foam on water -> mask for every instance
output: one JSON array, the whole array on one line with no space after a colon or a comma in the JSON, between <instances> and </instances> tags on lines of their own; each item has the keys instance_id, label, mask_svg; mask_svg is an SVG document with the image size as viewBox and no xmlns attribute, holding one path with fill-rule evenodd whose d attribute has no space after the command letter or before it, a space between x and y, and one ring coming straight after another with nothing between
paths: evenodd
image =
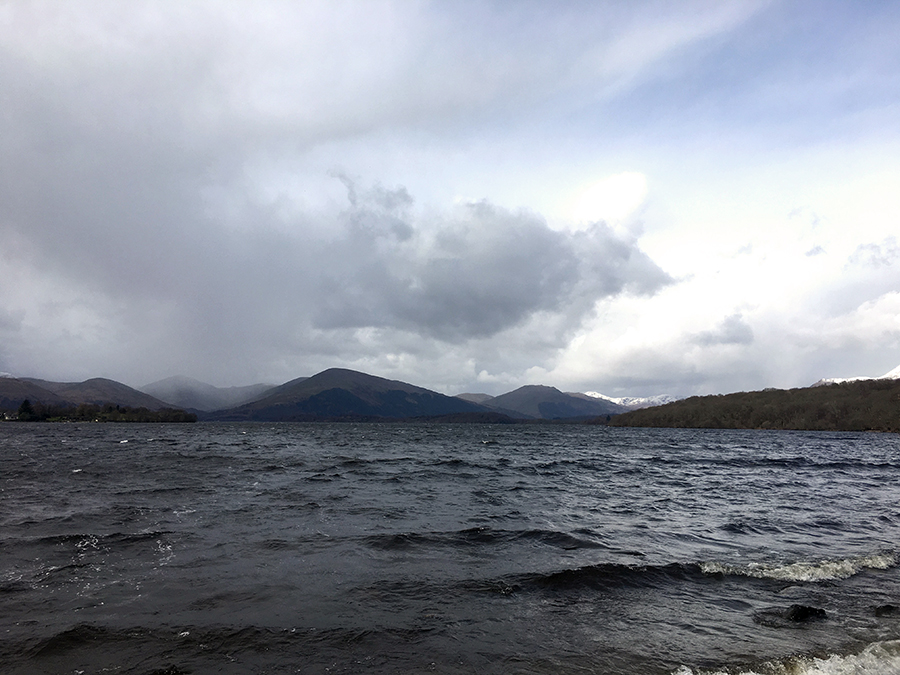
<instances>
[{"instance_id":1,"label":"foam on water","mask_svg":"<svg viewBox=\"0 0 900 675\"><path fill-rule=\"evenodd\" d=\"M754 669L740 671L739 675L895 675L900 672L900 640L871 643L859 653L847 655L831 655L824 658L810 657L792 657L778 662L768 662ZM730 675L724 671L694 670L683 665L672 675Z\"/></svg>"},{"instance_id":2,"label":"foam on water","mask_svg":"<svg viewBox=\"0 0 900 675\"><path fill-rule=\"evenodd\" d=\"M898 556L896 552L886 551L871 555L835 560L823 560L815 562L797 562L789 564L751 563L744 565L735 565L713 562L705 562L700 565L702 571L707 574L715 574L736 575L785 581L806 582L841 580L849 578L867 569L888 569L898 565Z\"/></svg>"}]
</instances>

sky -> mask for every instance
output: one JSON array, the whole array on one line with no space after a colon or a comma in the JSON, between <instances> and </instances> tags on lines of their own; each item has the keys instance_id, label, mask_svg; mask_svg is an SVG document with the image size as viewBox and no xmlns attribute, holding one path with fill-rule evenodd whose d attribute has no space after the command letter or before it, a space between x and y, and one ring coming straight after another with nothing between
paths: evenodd
<instances>
[{"instance_id":1,"label":"sky","mask_svg":"<svg viewBox=\"0 0 900 675\"><path fill-rule=\"evenodd\" d=\"M333 367L349 368L446 392L502 393L529 383L616 396L687 395L806 386L823 377L880 376L900 364L900 5L876 0L617 2L215 1L155 2L0 0L0 372L61 381L108 377L137 387L176 374L223 386L282 382Z\"/></svg>"}]
</instances>

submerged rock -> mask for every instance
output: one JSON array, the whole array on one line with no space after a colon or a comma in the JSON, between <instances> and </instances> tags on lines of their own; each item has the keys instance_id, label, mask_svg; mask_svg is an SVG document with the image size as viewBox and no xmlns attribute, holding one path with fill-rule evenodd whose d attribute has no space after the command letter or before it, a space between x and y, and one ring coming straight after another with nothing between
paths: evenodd
<instances>
[{"instance_id":1,"label":"submerged rock","mask_svg":"<svg viewBox=\"0 0 900 675\"><path fill-rule=\"evenodd\" d=\"M755 622L772 628L783 628L798 627L798 624L804 624L814 621L827 619L827 614L824 609L805 605L794 604L786 608L772 608L756 612L753 617Z\"/></svg>"},{"instance_id":2,"label":"submerged rock","mask_svg":"<svg viewBox=\"0 0 900 675\"><path fill-rule=\"evenodd\" d=\"M804 605L794 604L789 607L785 614L785 618L790 621L797 622L805 622L828 618L824 609Z\"/></svg>"}]
</instances>

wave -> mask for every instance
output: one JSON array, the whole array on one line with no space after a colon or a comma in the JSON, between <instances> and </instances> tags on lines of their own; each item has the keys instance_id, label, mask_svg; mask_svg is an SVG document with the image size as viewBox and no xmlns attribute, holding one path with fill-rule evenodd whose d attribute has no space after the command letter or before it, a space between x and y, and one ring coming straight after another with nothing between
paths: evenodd
<instances>
[{"instance_id":1,"label":"wave","mask_svg":"<svg viewBox=\"0 0 900 675\"><path fill-rule=\"evenodd\" d=\"M1 543L8 545L33 545L72 546L78 550L108 548L152 541L171 535L173 531L163 530L150 531L133 533L115 532L107 534L77 533L20 538L4 538Z\"/></svg>"},{"instance_id":2,"label":"wave","mask_svg":"<svg viewBox=\"0 0 900 675\"><path fill-rule=\"evenodd\" d=\"M256 672L299 672L296 664L317 656L325 663L334 662L352 652L356 654L368 654L387 645L404 647L419 642L433 632L432 627L392 628L281 629L255 626L171 626L118 628L80 623L43 638L5 641L0 644L0 657L7 667L23 666L15 672L62 672L69 669L55 668L54 664L67 663L73 659L115 663L107 670L120 670L122 661L140 662L140 668L124 668L129 672L171 673L206 672L220 672L223 664L237 662L237 654L245 664L250 662L263 667L247 669ZM172 661L181 661L187 668L173 666Z\"/></svg>"},{"instance_id":3,"label":"wave","mask_svg":"<svg viewBox=\"0 0 900 675\"><path fill-rule=\"evenodd\" d=\"M370 547L383 550L408 550L418 547L433 547L438 546L461 547L491 545L501 545L516 542L531 542L568 550L588 548L609 548L605 545L591 538L591 532L580 532L583 536L577 536L560 531L539 529L521 530L506 530L483 527L477 527L451 532L408 533L368 536L364 541Z\"/></svg>"},{"instance_id":4,"label":"wave","mask_svg":"<svg viewBox=\"0 0 900 675\"><path fill-rule=\"evenodd\" d=\"M699 566L692 564L673 563L664 565L640 565L609 563L597 564L550 572L519 575L507 579L501 583L494 583L489 586L489 590L501 589L506 593L523 590L546 590L559 591L602 590L627 587L642 588L663 587L675 582L692 581L701 582L706 579Z\"/></svg>"},{"instance_id":5,"label":"wave","mask_svg":"<svg viewBox=\"0 0 900 675\"><path fill-rule=\"evenodd\" d=\"M895 471L898 467L897 461L887 461L856 459L837 460L831 459L819 459L803 455L783 456L705 457L686 457L654 455L642 457L643 461L651 464L681 466L685 465L700 466L704 465L737 469L775 468L786 469L824 469L840 471L857 471L861 469L867 469L879 471Z\"/></svg>"},{"instance_id":6,"label":"wave","mask_svg":"<svg viewBox=\"0 0 900 675\"><path fill-rule=\"evenodd\" d=\"M883 552L877 554L839 560L827 560L816 562L799 562L785 565L752 563L743 566L712 562L692 563L642 564L604 563L548 572L518 575L486 585L489 590L500 588L505 593L528 589L578 590L583 589L600 590L618 587L652 588L665 586L674 583L702 583L717 575L745 577L797 582L815 582L845 579L868 569L882 570L897 566L900 560L895 552ZM639 552L616 551L620 554L640 556Z\"/></svg>"},{"instance_id":7,"label":"wave","mask_svg":"<svg viewBox=\"0 0 900 675\"><path fill-rule=\"evenodd\" d=\"M779 534L783 533L783 529L769 520L764 521L742 520L738 520L729 522L719 526L719 530L733 534L747 535L770 534Z\"/></svg>"},{"instance_id":8,"label":"wave","mask_svg":"<svg viewBox=\"0 0 900 675\"><path fill-rule=\"evenodd\" d=\"M778 661L770 661L748 669L736 671L693 669L683 665L671 675L729 675L729 673L740 675L848 675L853 674L878 675L896 675L900 670L900 639L871 643L860 652L846 655L833 654L822 657L804 656L797 656Z\"/></svg>"},{"instance_id":9,"label":"wave","mask_svg":"<svg viewBox=\"0 0 900 675\"><path fill-rule=\"evenodd\" d=\"M699 564L702 572L709 575L729 575L785 581L808 582L829 581L847 579L869 569L885 570L896 566L900 563L897 552L891 551L884 551L875 554L834 560L827 559L813 562L796 562L787 564L771 563L749 563L745 565L736 565L714 562L705 562Z\"/></svg>"}]
</instances>

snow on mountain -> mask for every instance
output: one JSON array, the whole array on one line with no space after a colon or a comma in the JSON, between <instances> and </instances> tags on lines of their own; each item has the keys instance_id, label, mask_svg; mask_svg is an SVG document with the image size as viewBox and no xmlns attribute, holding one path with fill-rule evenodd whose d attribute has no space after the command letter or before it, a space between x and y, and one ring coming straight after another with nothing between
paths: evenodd
<instances>
[{"instance_id":1,"label":"snow on mountain","mask_svg":"<svg viewBox=\"0 0 900 675\"><path fill-rule=\"evenodd\" d=\"M900 379L900 364L892 370L878 379Z\"/></svg>"},{"instance_id":2,"label":"snow on mountain","mask_svg":"<svg viewBox=\"0 0 900 675\"><path fill-rule=\"evenodd\" d=\"M873 377L861 376L846 378L824 378L817 381L811 386L820 386L830 384L839 384L847 382L851 382L867 380L871 380L900 379L900 365L889 372L879 377Z\"/></svg>"},{"instance_id":3,"label":"snow on mountain","mask_svg":"<svg viewBox=\"0 0 900 675\"><path fill-rule=\"evenodd\" d=\"M602 399L626 407L631 410L661 405L679 400L680 398L665 394L647 397L625 397L615 398L604 395L597 392L590 391L583 394L593 398Z\"/></svg>"}]
</instances>

